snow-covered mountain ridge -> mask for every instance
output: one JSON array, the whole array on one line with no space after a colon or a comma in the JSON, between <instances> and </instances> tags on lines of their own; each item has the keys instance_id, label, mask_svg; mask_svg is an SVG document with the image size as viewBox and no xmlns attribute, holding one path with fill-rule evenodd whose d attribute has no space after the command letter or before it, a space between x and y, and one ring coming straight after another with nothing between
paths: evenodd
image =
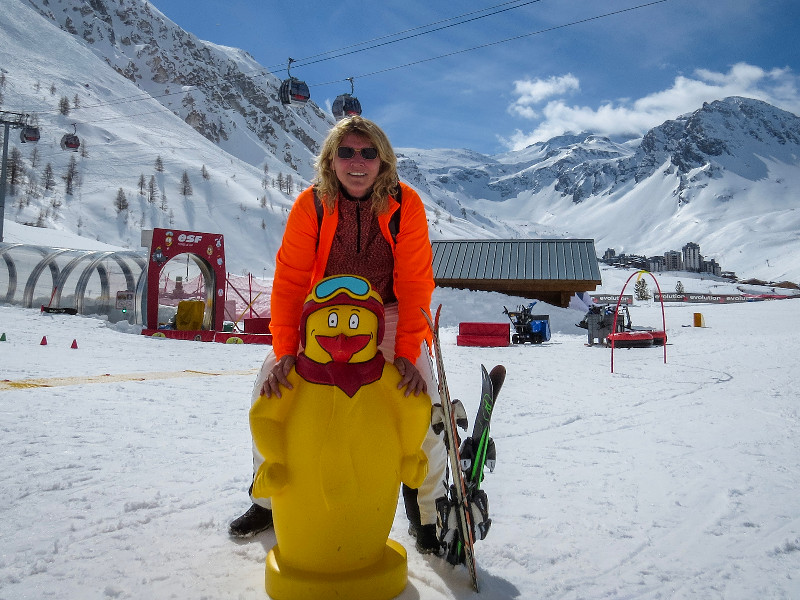
<instances>
[{"instance_id":1,"label":"snow-covered mountain ridge","mask_svg":"<svg viewBox=\"0 0 800 600\"><path fill-rule=\"evenodd\" d=\"M205 137L246 162L258 164L264 161L263 145L307 180L313 173L313 161L332 119L312 103L301 109L285 111L278 98L279 79L267 71L243 50L224 47L203 41L182 29L147 1L81 0L28 0L30 4L45 18L80 40L118 73L161 102ZM244 144L241 137L254 137L253 144ZM245 133L237 136L238 129Z\"/></svg>"},{"instance_id":2,"label":"snow-covered mountain ridge","mask_svg":"<svg viewBox=\"0 0 800 600\"><path fill-rule=\"evenodd\" d=\"M427 192L441 207L453 212L457 207L468 220L507 228L504 235L592 237L596 240L598 253L609 247L636 254L657 255L695 241L707 257L716 259L724 268L774 279L784 277L796 280L800 265L793 257L800 235L795 191L800 183L800 118L761 101L738 97L732 97L705 104L695 111L651 129L642 139L618 142L588 133L561 136L519 151L493 157L450 151L404 150L401 173Z\"/></svg>"},{"instance_id":3,"label":"snow-covered mountain ridge","mask_svg":"<svg viewBox=\"0 0 800 600\"><path fill-rule=\"evenodd\" d=\"M43 135L39 144L21 144L13 134L10 145L18 150L25 173L6 200L6 219L75 232L118 246L138 248L139 229L162 226L224 232L232 270L259 273L271 270L289 206L296 191L313 177L313 159L334 119L312 102L302 109L282 107L277 97L278 78L266 72L247 52L200 41L143 0L3 0L8 9L0 30L0 62L3 66L0 109L34 114ZM740 275L775 281L800 279L800 227L793 197L800 181L800 118L757 100L726 97L652 129L639 140L616 141L589 133L561 136L516 152L490 156L467 150L428 150L397 148L402 178L417 188L427 205L432 238L529 237L594 237L599 254L607 248L652 256L696 241L704 255ZM75 122L86 150L83 156L62 152L56 142ZM74 155L81 185L68 195L59 179ZM42 170L50 163L57 177L57 186L44 190ZM155 183L158 198L154 202L138 185L142 177ZM131 206L119 213L113 204L120 188ZM284 194L275 185L291 176L294 190ZM192 195L181 194L184 172L193 183ZM68 116L58 112L59 99L67 98L72 108ZM163 171L153 169L158 157L163 160Z\"/></svg>"}]
</instances>

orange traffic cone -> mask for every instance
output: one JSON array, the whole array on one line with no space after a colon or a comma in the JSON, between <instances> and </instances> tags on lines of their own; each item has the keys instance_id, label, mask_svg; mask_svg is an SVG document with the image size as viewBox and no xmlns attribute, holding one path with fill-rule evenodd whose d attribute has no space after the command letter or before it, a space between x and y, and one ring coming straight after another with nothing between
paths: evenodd
<instances>
[{"instance_id":1,"label":"orange traffic cone","mask_svg":"<svg viewBox=\"0 0 800 600\"><path fill-rule=\"evenodd\" d=\"M78 347L76 339L73 339L73 341L71 345L71 349L78 349Z\"/></svg>"},{"instance_id":2,"label":"orange traffic cone","mask_svg":"<svg viewBox=\"0 0 800 600\"><path fill-rule=\"evenodd\" d=\"M41 339L40 345L47 345L47 341L46 336L43 336L42 341Z\"/></svg>"}]
</instances>

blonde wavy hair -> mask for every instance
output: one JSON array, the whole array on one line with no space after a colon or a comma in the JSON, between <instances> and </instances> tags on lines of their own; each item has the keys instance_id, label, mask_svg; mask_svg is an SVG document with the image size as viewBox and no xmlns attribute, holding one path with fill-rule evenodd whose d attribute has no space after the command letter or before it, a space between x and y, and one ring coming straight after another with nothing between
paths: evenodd
<instances>
[{"instance_id":1,"label":"blonde wavy hair","mask_svg":"<svg viewBox=\"0 0 800 600\"><path fill-rule=\"evenodd\" d=\"M336 199L341 189L341 185L333 169L333 161L342 139L347 135L352 133L367 138L378 151L378 158L381 162L379 172L373 187L371 206L374 214L382 214L388 210L388 198L398 192L397 159L389 139L380 127L373 122L360 116L352 116L339 121L331 130L325 140L320 154L315 161L316 174L314 185L328 213L333 213Z\"/></svg>"}]
</instances>

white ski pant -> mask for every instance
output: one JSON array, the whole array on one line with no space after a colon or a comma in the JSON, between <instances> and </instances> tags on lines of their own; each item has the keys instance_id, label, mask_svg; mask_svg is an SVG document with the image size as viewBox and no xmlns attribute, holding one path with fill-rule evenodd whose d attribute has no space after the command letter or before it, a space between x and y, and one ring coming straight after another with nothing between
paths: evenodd
<instances>
[{"instance_id":1,"label":"white ski pant","mask_svg":"<svg viewBox=\"0 0 800 600\"><path fill-rule=\"evenodd\" d=\"M419 489L417 498L422 525L436 524L436 498L444 495L445 487L447 456L442 437L433 433L430 427L423 442L422 449L428 459L428 474ZM388 360L394 356L394 348L398 317L397 303L392 303L385 306L385 334L379 349ZM415 365L426 382L428 392L433 402L439 402L438 389L433 373L432 363L427 344L423 341L420 355ZM258 399L263 383L276 362L274 353L270 348L254 383L251 405ZM253 442L253 471L254 475L264 460ZM266 508L271 508L271 501L267 498L255 498L251 496L252 502Z\"/></svg>"}]
</instances>

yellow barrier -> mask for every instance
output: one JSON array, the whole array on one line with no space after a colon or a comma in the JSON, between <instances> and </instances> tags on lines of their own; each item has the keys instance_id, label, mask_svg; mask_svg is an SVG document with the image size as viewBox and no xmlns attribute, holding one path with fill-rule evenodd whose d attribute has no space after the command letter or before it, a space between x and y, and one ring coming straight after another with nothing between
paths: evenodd
<instances>
[{"instance_id":1,"label":"yellow barrier","mask_svg":"<svg viewBox=\"0 0 800 600\"><path fill-rule=\"evenodd\" d=\"M184 300L179 302L177 312L175 318L175 326L178 331L196 331L202 329L205 309L205 302L201 300Z\"/></svg>"}]
</instances>

